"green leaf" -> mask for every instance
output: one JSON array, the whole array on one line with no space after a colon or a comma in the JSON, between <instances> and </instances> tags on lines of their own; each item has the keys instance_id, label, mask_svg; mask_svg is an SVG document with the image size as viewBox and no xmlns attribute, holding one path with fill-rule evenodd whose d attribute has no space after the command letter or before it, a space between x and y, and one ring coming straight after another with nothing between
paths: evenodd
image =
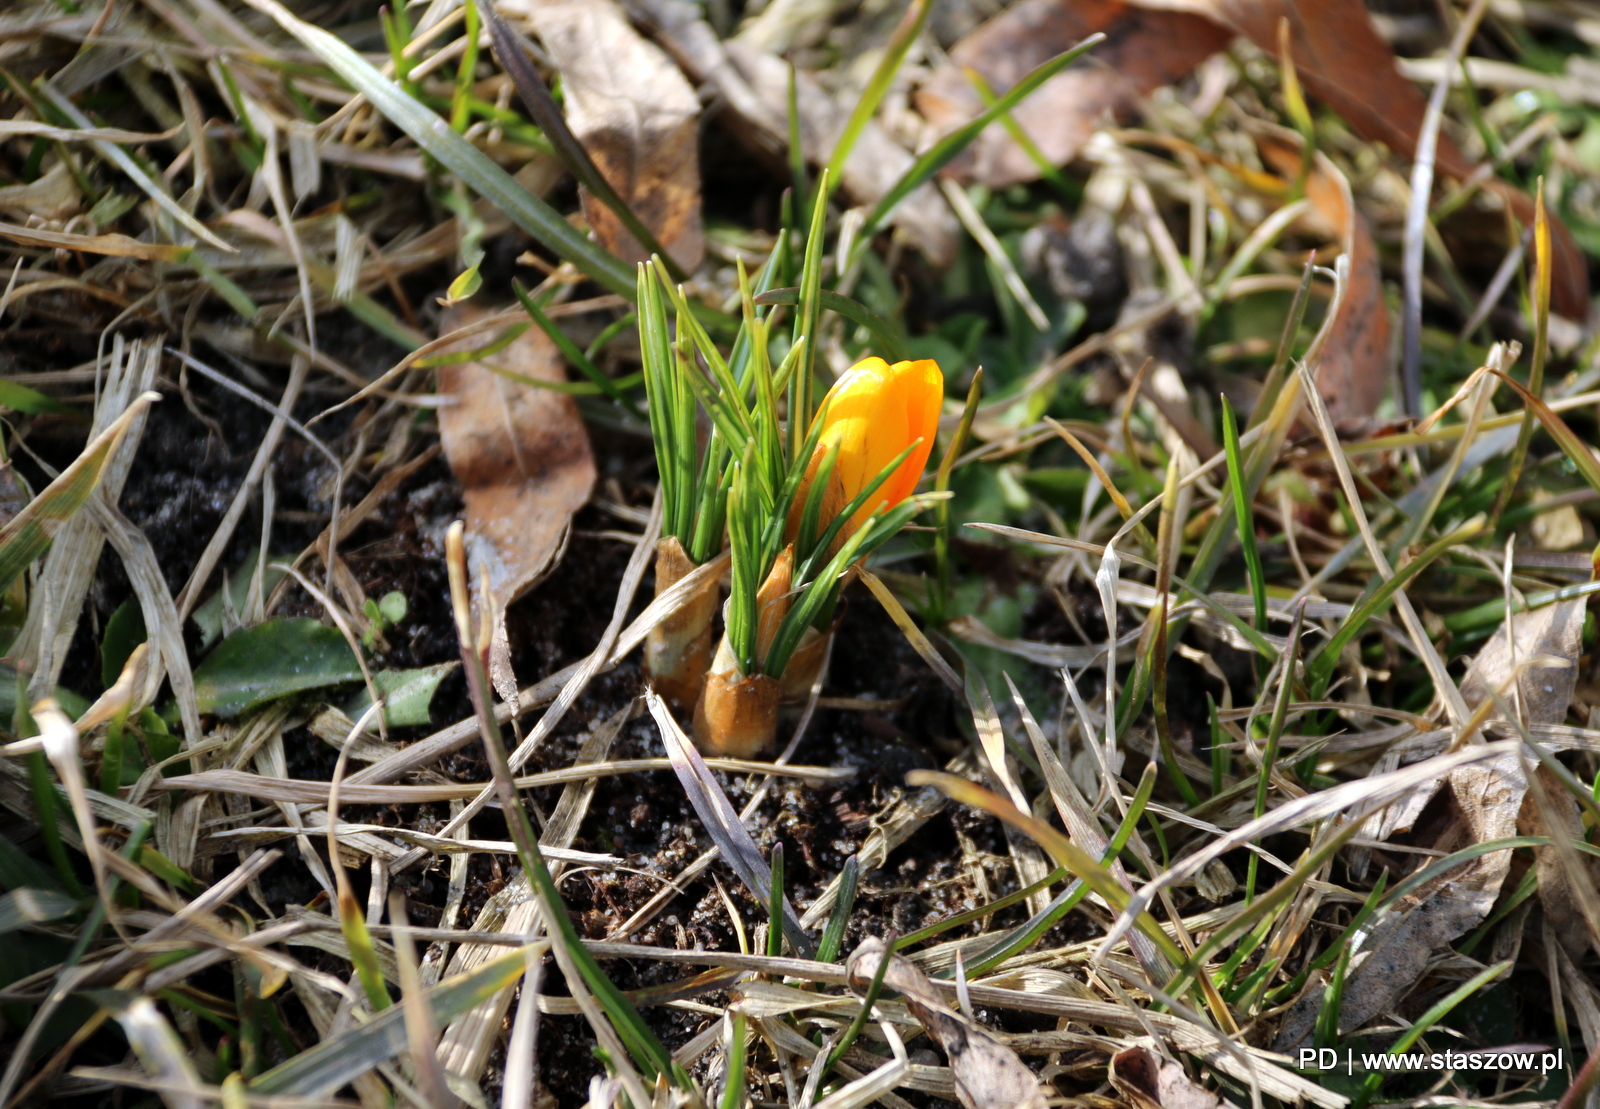
<instances>
[{"instance_id":1,"label":"green leaf","mask_svg":"<svg viewBox=\"0 0 1600 1109\"><path fill-rule=\"evenodd\" d=\"M132 424L160 394L146 393L136 399L116 421L86 446L85 451L0 530L0 591L7 589L24 570L47 550L55 533L84 505L99 483L106 465L114 455Z\"/></svg>"},{"instance_id":2,"label":"green leaf","mask_svg":"<svg viewBox=\"0 0 1600 1109\"><path fill-rule=\"evenodd\" d=\"M248 1085L254 1093L321 1099L407 1048L404 1005L393 1005L366 1023L330 1038L259 1076ZM468 974L455 976L428 990L427 997L435 1019L442 1026L510 986L525 970L527 948L517 948Z\"/></svg>"},{"instance_id":3,"label":"green leaf","mask_svg":"<svg viewBox=\"0 0 1600 1109\"><path fill-rule=\"evenodd\" d=\"M378 611L390 626L397 624L405 618L408 611L408 603L406 595L398 589L385 594L377 604Z\"/></svg>"},{"instance_id":4,"label":"green leaf","mask_svg":"<svg viewBox=\"0 0 1600 1109\"><path fill-rule=\"evenodd\" d=\"M385 700L384 714L387 724L392 727L429 725L431 721L429 707L441 681L460 664L456 660L433 666L406 670L382 670L372 675L374 685ZM365 686L341 709L351 721L357 720L372 704Z\"/></svg>"},{"instance_id":5,"label":"green leaf","mask_svg":"<svg viewBox=\"0 0 1600 1109\"><path fill-rule=\"evenodd\" d=\"M30 388L5 380L0 380L0 407L30 415L53 414L70 416L84 420L84 415L72 407Z\"/></svg>"},{"instance_id":6,"label":"green leaf","mask_svg":"<svg viewBox=\"0 0 1600 1109\"><path fill-rule=\"evenodd\" d=\"M828 290L819 290L819 307L836 313L868 329L879 344L884 358L891 362L907 361L911 356L900 336L889 322L865 305L853 299ZM757 306L782 305L796 305L800 299L799 288L779 288L755 295L754 301Z\"/></svg>"},{"instance_id":7,"label":"green leaf","mask_svg":"<svg viewBox=\"0 0 1600 1109\"><path fill-rule=\"evenodd\" d=\"M107 622L101 644L101 673L103 685L108 688L116 682L133 651L148 638L144 623L142 609L137 599L130 597L114 612Z\"/></svg>"},{"instance_id":8,"label":"green leaf","mask_svg":"<svg viewBox=\"0 0 1600 1109\"><path fill-rule=\"evenodd\" d=\"M271 16L428 153L550 250L611 291L631 301L636 289L629 268L574 228L557 211L523 187L435 113L391 81L336 36L302 20L275 0L248 0L253 7Z\"/></svg>"},{"instance_id":9,"label":"green leaf","mask_svg":"<svg viewBox=\"0 0 1600 1109\"><path fill-rule=\"evenodd\" d=\"M448 287L445 299L448 306L468 299L478 292L482 285L479 263L474 263L455 278Z\"/></svg>"},{"instance_id":10,"label":"green leaf","mask_svg":"<svg viewBox=\"0 0 1600 1109\"><path fill-rule=\"evenodd\" d=\"M193 612L191 618L201 632L200 650L206 650L220 639L227 625L224 617L228 611L236 615L243 612L247 605L251 579L259 562L259 547L228 574L226 587L219 589ZM264 597L272 593L288 572L277 565L278 559L270 558L262 574L262 592Z\"/></svg>"},{"instance_id":11,"label":"green leaf","mask_svg":"<svg viewBox=\"0 0 1600 1109\"><path fill-rule=\"evenodd\" d=\"M195 669L194 678L198 708L201 712L231 718L267 701L290 694L363 680L359 663L340 631L309 618L282 618L240 631L229 637Z\"/></svg>"}]
</instances>

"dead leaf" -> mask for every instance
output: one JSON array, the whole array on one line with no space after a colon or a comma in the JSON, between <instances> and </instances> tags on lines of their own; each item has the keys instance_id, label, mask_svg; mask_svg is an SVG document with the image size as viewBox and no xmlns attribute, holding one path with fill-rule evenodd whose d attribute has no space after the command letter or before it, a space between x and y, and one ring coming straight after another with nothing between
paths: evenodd
<instances>
[{"instance_id":1,"label":"dead leaf","mask_svg":"<svg viewBox=\"0 0 1600 1109\"><path fill-rule=\"evenodd\" d=\"M985 1029L948 1008L923 973L903 957L890 953L882 940L874 937L864 940L851 955L847 965L850 983L857 992L866 992L885 956L891 960L882 977L884 986L901 994L908 1009L947 1055L958 1099L966 1109L1044 1109L1047 1103L1038 1079L1010 1048Z\"/></svg>"},{"instance_id":2,"label":"dead leaf","mask_svg":"<svg viewBox=\"0 0 1600 1109\"><path fill-rule=\"evenodd\" d=\"M81 209L82 196L66 164L59 161L55 166L31 183L0 187L0 212L24 218L35 217L49 221L68 219Z\"/></svg>"},{"instance_id":3,"label":"dead leaf","mask_svg":"<svg viewBox=\"0 0 1600 1109\"><path fill-rule=\"evenodd\" d=\"M1575 963L1581 961L1589 949L1591 932L1581 905L1594 889L1593 865L1587 855L1565 860L1561 848L1551 845L1534 848L1540 902L1557 940ZM1569 843L1583 840L1584 830L1578 803L1547 768L1541 767L1536 771L1543 799L1531 792L1524 804L1517 828L1521 835L1560 837Z\"/></svg>"},{"instance_id":4,"label":"dead leaf","mask_svg":"<svg viewBox=\"0 0 1600 1109\"><path fill-rule=\"evenodd\" d=\"M567 122L612 187L687 273L694 271L704 255L698 144L699 101L692 87L665 52L639 35L613 0L513 0L500 6L505 12L522 14L535 28L549 58L560 72ZM648 253L608 207L583 191L583 211L599 243L629 263L648 260Z\"/></svg>"},{"instance_id":5,"label":"dead leaf","mask_svg":"<svg viewBox=\"0 0 1600 1109\"><path fill-rule=\"evenodd\" d=\"M1136 1047L1119 1052L1111 1058L1108 1075L1112 1086L1137 1109L1215 1109L1221 1103L1218 1097L1192 1081L1179 1063L1169 1060L1161 1060L1151 1051L1143 1047Z\"/></svg>"},{"instance_id":6,"label":"dead leaf","mask_svg":"<svg viewBox=\"0 0 1600 1109\"><path fill-rule=\"evenodd\" d=\"M1013 110L1011 116L1053 165L1069 163L1104 120L1127 118L1147 92L1182 79L1208 57L1225 47L1231 35L1213 21L1190 14L1146 11L1123 0L1022 0L962 39L951 51L949 63L938 68L914 95L915 106L937 133L947 133L981 113L985 105L967 71L976 72L997 95L1004 93L1030 71L1097 32L1105 32L1108 40L1055 76ZM1040 176L1038 165L1003 127L990 126L946 172L997 188L1034 180Z\"/></svg>"},{"instance_id":7,"label":"dead leaf","mask_svg":"<svg viewBox=\"0 0 1600 1109\"><path fill-rule=\"evenodd\" d=\"M496 688L509 673L503 610L547 573L565 547L572 514L587 501L597 475L588 436L572 396L519 383L478 361L439 368L439 392L455 402L439 411L441 440L450 467L462 488L466 509L466 542L475 607L484 603L479 591L485 581L497 616L491 647L491 663L497 663ZM527 378L558 382L567 380L556 346L540 328L529 328L510 346L489 360L496 367ZM440 326L442 334L475 323L493 310L461 305L444 313ZM466 339L462 344L469 349L482 340Z\"/></svg>"},{"instance_id":8,"label":"dead leaf","mask_svg":"<svg viewBox=\"0 0 1600 1109\"><path fill-rule=\"evenodd\" d=\"M1337 240L1350 261L1349 279L1339 317L1327 335L1316 370L1319 391L1335 423L1357 421L1374 415L1389 382L1390 321L1383 293L1381 268L1370 226L1355 206L1349 183L1340 170L1326 157L1318 153L1305 182L1305 193L1321 231ZM1298 136L1289 137L1286 133L1268 132L1257 135L1257 143L1265 161L1290 181L1298 178L1303 156Z\"/></svg>"},{"instance_id":9,"label":"dead leaf","mask_svg":"<svg viewBox=\"0 0 1600 1109\"><path fill-rule=\"evenodd\" d=\"M1399 72L1392 50L1377 33L1361 0L1131 0L1024 0L967 36L951 50L952 65L936 72L916 98L917 107L938 130L947 131L978 114L982 104L960 67L970 66L987 78L997 94L1006 90L1032 65L1063 51L1094 30L1105 30L1111 40L1026 101L1012 114L1046 155L1058 164L1071 158L1106 113L1127 113L1145 91L1179 80L1225 44L1229 33L1243 36L1273 57L1279 53L1279 25L1287 19L1295 68L1307 92L1339 113L1362 138L1383 143L1403 159L1413 156L1426 107L1424 93ZM1589 285L1584 255L1562 222L1552 217L1553 311L1574 321L1586 318ZM1001 128L991 128L974 144L975 158L963 170L969 179L996 186L1036 179L1040 173L1026 153ZM1476 167L1445 133L1439 134L1436 159L1440 173L1461 180ZM1492 179L1483 187L1503 200L1525 227L1533 223L1533 198L1502 180ZM1092 70L1096 57L1105 71Z\"/></svg>"},{"instance_id":10,"label":"dead leaf","mask_svg":"<svg viewBox=\"0 0 1600 1109\"><path fill-rule=\"evenodd\" d=\"M629 7L649 20L659 40L695 82L713 85L737 120L736 135L780 166L787 141L789 63L737 37L723 42L703 19L704 8L687 0L632 0ZM884 195L914 163L913 155L897 143L875 119L867 124L843 170L841 189L856 204L869 205ZM924 184L904 199L889 218L934 265L943 266L953 260L961 229L952 211L931 184ZM808 162L825 165L854 106L836 99L803 71L796 79L802 147Z\"/></svg>"},{"instance_id":11,"label":"dead leaf","mask_svg":"<svg viewBox=\"0 0 1600 1109\"><path fill-rule=\"evenodd\" d=\"M1421 980L1422 972L1438 949L1480 924L1494 905L1511 865L1511 851L1502 850L1479 856L1404 897L1399 905L1381 913L1362 936L1342 998L1340 1032L1349 1032L1392 1007ZM1526 723L1558 724L1564 720L1575 686L1585 602L1579 598L1516 614L1483 646L1459 689L1468 708L1476 708L1493 691L1510 705L1512 677L1516 674L1516 703ZM1520 752L1512 752L1493 761L1456 767L1432 791L1446 791L1451 813L1431 848L1445 853L1518 834L1520 815L1526 827L1525 799L1530 791ZM1286 1018L1274 1047L1282 1052L1294 1048L1310 1031L1320 1007L1322 990L1304 995ZM1420 791L1414 802L1425 804L1428 791ZM1551 796L1567 796L1559 789L1545 791Z\"/></svg>"},{"instance_id":12,"label":"dead leaf","mask_svg":"<svg viewBox=\"0 0 1600 1109\"><path fill-rule=\"evenodd\" d=\"M1586 605L1585 599L1563 601L1514 615L1509 624L1503 624L1481 650L1461 685L1462 700L1473 709L1493 692L1509 703L1513 691L1504 687L1512 675L1514 664L1521 669L1516 682L1515 696L1526 723L1561 724L1565 719L1577 683L1576 663L1582 647L1581 637ZM1565 661L1565 666L1539 664L1541 659Z\"/></svg>"}]
</instances>

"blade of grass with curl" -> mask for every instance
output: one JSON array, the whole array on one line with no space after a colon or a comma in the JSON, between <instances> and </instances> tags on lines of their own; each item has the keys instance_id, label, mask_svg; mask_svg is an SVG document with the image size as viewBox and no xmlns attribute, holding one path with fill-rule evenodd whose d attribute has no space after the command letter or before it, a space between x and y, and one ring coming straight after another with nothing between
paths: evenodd
<instances>
[{"instance_id":1,"label":"blade of grass with curl","mask_svg":"<svg viewBox=\"0 0 1600 1109\"><path fill-rule=\"evenodd\" d=\"M859 301L830 290L822 289L817 292L819 307L842 316L867 329L879 345L886 361L895 362L907 360L909 353L901 336L891 323ZM795 287L769 289L758 294L754 298L757 306L790 306L800 304L802 289Z\"/></svg>"},{"instance_id":2,"label":"blade of grass with curl","mask_svg":"<svg viewBox=\"0 0 1600 1109\"><path fill-rule=\"evenodd\" d=\"M428 153L546 247L615 294L631 299L636 290L626 265L580 233L555 210L519 184L484 153L448 126L448 122L404 91L333 34L298 18L277 0L247 0L250 5L275 20Z\"/></svg>"}]
</instances>

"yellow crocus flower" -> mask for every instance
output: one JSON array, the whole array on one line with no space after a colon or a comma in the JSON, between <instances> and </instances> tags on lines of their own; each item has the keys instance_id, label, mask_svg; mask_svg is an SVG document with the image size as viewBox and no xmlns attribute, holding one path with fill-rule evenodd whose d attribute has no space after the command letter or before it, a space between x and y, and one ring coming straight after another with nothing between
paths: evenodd
<instances>
[{"instance_id":1,"label":"yellow crocus flower","mask_svg":"<svg viewBox=\"0 0 1600 1109\"><path fill-rule=\"evenodd\" d=\"M936 361L929 359L902 361L891 365L878 357L868 357L855 364L833 384L822 405L824 426L789 518L791 538L797 528L815 472L835 443L839 451L829 488L824 491L819 529L823 528L911 443L920 440L870 500L859 509L841 531L841 541L871 518L899 504L915 490L933 446L944 395L943 374Z\"/></svg>"}]
</instances>

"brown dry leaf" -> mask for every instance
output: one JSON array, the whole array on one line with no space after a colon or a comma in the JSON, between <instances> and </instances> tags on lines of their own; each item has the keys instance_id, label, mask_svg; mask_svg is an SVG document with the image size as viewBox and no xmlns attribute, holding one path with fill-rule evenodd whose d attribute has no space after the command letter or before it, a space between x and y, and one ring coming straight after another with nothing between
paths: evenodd
<instances>
[{"instance_id":1,"label":"brown dry leaf","mask_svg":"<svg viewBox=\"0 0 1600 1109\"><path fill-rule=\"evenodd\" d=\"M1318 230L1336 239L1350 260L1349 280L1340 312L1324 344L1317 370L1318 388L1335 422L1360 420L1375 414L1389 381L1390 323L1383 294L1381 267L1369 224L1356 208L1347 179L1330 160L1319 154L1305 182L1305 196L1311 201ZM1302 162L1302 148L1297 136L1267 132L1257 135L1257 143L1265 161L1291 181L1297 178Z\"/></svg>"},{"instance_id":2,"label":"brown dry leaf","mask_svg":"<svg viewBox=\"0 0 1600 1109\"><path fill-rule=\"evenodd\" d=\"M1534 848L1540 902L1557 940L1574 962L1582 961L1589 947L1592 932L1582 907L1594 891L1594 869L1588 855L1564 858L1562 850L1552 845ZM1578 803L1547 768L1541 766L1535 774L1542 790L1542 798L1530 790L1517 825L1520 835L1559 837L1570 843L1583 840L1584 830Z\"/></svg>"},{"instance_id":3,"label":"brown dry leaf","mask_svg":"<svg viewBox=\"0 0 1600 1109\"><path fill-rule=\"evenodd\" d=\"M450 467L462 487L466 508L466 541L475 606L481 604L480 587L486 580L497 617L491 648L498 690L507 683L504 608L538 581L552 566L565 546L572 514L588 500L596 475L589 438L572 396L519 383L476 361L439 368L439 392L455 401L440 411L441 440ZM567 378L557 348L540 328L529 328L513 344L489 360L504 371L539 380L561 382ZM441 333L472 325L493 311L464 304L443 313ZM468 350L482 340L468 338L463 344Z\"/></svg>"},{"instance_id":4,"label":"brown dry leaf","mask_svg":"<svg viewBox=\"0 0 1600 1109\"><path fill-rule=\"evenodd\" d=\"M1561 724L1565 719L1577 682L1576 662L1581 650L1581 636L1586 604L1584 599L1564 601L1516 614L1510 622L1511 635L1505 623L1482 648L1460 687L1464 702L1474 708L1493 692L1509 703L1513 690L1500 688L1507 683L1515 666L1524 667L1516 680L1515 697L1527 724ZM1538 665L1538 656L1565 661L1565 666Z\"/></svg>"},{"instance_id":5,"label":"brown dry leaf","mask_svg":"<svg viewBox=\"0 0 1600 1109\"><path fill-rule=\"evenodd\" d=\"M1427 103L1422 92L1399 72L1392 50L1377 33L1361 0L1132 0L1024 0L963 39L951 50L952 65L936 72L917 97L918 109L940 130L949 130L978 114L982 105L961 67L971 67L986 77L997 93L1004 91L1032 66L1067 49L1095 30L1105 30L1111 40L1024 102L1012 115L1047 156L1059 164L1073 157L1106 112L1127 113L1139 95L1185 76L1236 33L1272 56L1279 54L1279 25L1287 19L1294 65L1306 90L1340 114L1362 138L1383 143L1402 158L1413 156ZM995 187L1034 179L1039 170L1003 129L993 126L974 144L975 160L960 164L970 178ZM1564 225L1552 216L1554 311L1572 320L1585 319L1589 286L1584 256ZM1476 168L1445 132L1439 134L1436 161L1441 173L1460 180ZM1502 199L1526 227L1533 222L1533 198L1505 182L1492 178L1484 188Z\"/></svg>"},{"instance_id":6,"label":"brown dry leaf","mask_svg":"<svg viewBox=\"0 0 1600 1109\"><path fill-rule=\"evenodd\" d=\"M631 0L629 7L649 21L656 36L695 82L712 85L735 117L735 134L779 165L787 140L789 63L738 37L723 42L703 19L704 7L684 0ZM909 169L915 159L875 119L868 122L842 172L841 189L856 204L869 205L884 195ZM905 198L888 218L933 264L943 266L953 260L961 229L954 215L932 184L924 184ZM802 145L806 158L815 165L826 163L854 105L840 102L803 71L796 81Z\"/></svg>"},{"instance_id":7,"label":"brown dry leaf","mask_svg":"<svg viewBox=\"0 0 1600 1109\"><path fill-rule=\"evenodd\" d=\"M1318 0L1300 4L1292 0L1136 0L1150 7L1208 16L1250 40L1261 50L1277 55L1280 24L1287 19L1297 73L1308 92L1339 113L1362 138L1383 143L1404 159L1413 156L1426 109L1426 97L1399 72L1393 52L1378 34L1362 0ZM1555 313L1577 321L1586 317L1589 285L1583 254L1560 219L1550 218L1554 256L1552 300ZM1444 131L1439 132L1435 164L1443 174L1460 180L1476 167ZM1525 227L1534 223L1533 197L1498 179L1491 179L1484 187L1502 198Z\"/></svg>"},{"instance_id":8,"label":"brown dry leaf","mask_svg":"<svg viewBox=\"0 0 1600 1109\"><path fill-rule=\"evenodd\" d=\"M962 39L950 52L950 63L938 68L916 93L915 106L938 133L948 132L977 115L986 107L967 70L975 71L998 96L1035 68L1096 32L1105 32L1108 40L1051 79L1010 113L1053 165L1071 161L1106 117L1126 118L1143 94L1182 79L1206 58L1227 46L1231 34L1210 20L1190 14L1146 11L1121 0L1022 0ZM1039 167L1006 130L998 126L987 128L948 171L996 188L1039 178Z\"/></svg>"},{"instance_id":9,"label":"brown dry leaf","mask_svg":"<svg viewBox=\"0 0 1600 1109\"><path fill-rule=\"evenodd\" d=\"M846 963L852 988L865 993L886 954L891 961L882 976L884 986L901 994L909 1010L948 1056L957 1097L966 1109L1045 1109L1047 1102L1037 1077L1023 1064L1015 1052L983 1028L948 1008L923 973L905 958L889 953L883 941L875 937L863 940ZM1203 1109L1196 1105L1185 1109Z\"/></svg>"},{"instance_id":10,"label":"brown dry leaf","mask_svg":"<svg viewBox=\"0 0 1600 1109\"><path fill-rule=\"evenodd\" d=\"M1135 1047L1117 1053L1110 1060L1109 1079L1113 1087L1137 1109L1215 1109L1221 1103L1218 1097L1193 1082L1180 1064L1170 1060L1161 1060L1147 1048Z\"/></svg>"},{"instance_id":11,"label":"brown dry leaf","mask_svg":"<svg viewBox=\"0 0 1600 1109\"><path fill-rule=\"evenodd\" d=\"M522 15L534 26L549 58L561 74L566 117L570 127L614 189L685 271L694 271L704 254L698 143L699 101L687 80L665 52L639 35L613 0L513 0L500 6L505 13ZM597 239L608 251L631 263L648 260L647 252L607 206L582 191L583 211Z\"/></svg>"},{"instance_id":12,"label":"brown dry leaf","mask_svg":"<svg viewBox=\"0 0 1600 1109\"><path fill-rule=\"evenodd\" d=\"M1405 896L1397 908L1383 912L1362 937L1341 1002L1340 1033L1352 1031L1392 1006L1416 985L1436 950L1480 924L1495 903L1511 865L1511 852L1503 850L1480 856ZM1509 703L1511 678L1517 670L1516 695L1527 723L1561 723L1574 690L1585 604L1580 598L1517 614L1483 646L1459 689L1468 708L1475 708L1493 691ZM1520 751L1494 760L1455 768L1436 788L1447 793L1451 810L1431 848L1448 853L1476 844L1515 836L1529 789ZM1321 1003L1320 989L1303 997L1286 1018L1275 1046L1285 1051L1295 1047L1310 1031ZM1564 659L1566 667L1547 665Z\"/></svg>"}]
</instances>

